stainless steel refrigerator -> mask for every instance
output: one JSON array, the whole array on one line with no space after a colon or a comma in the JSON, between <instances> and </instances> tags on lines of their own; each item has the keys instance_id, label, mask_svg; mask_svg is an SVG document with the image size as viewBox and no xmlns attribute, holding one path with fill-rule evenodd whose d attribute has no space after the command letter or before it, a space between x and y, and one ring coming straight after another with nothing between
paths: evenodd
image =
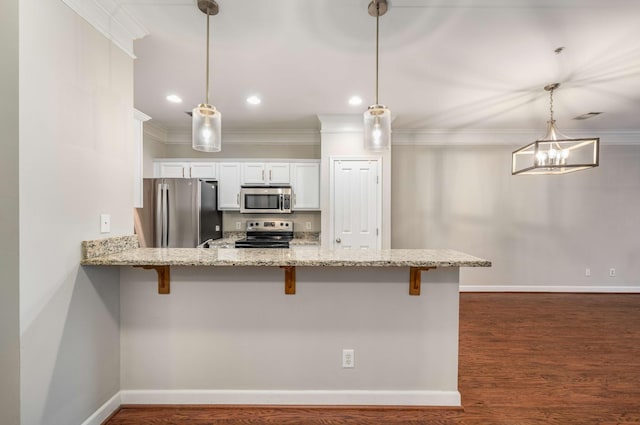
<instances>
[{"instance_id":1,"label":"stainless steel refrigerator","mask_svg":"<svg viewBox=\"0 0 640 425\"><path fill-rule=\"evenodd\" d=\"M144 190L143 207L135 210L135 229L142 247L194 247L210 239L220 239L222 235L222 212L218 210L217 196L218 181L207 179L157 178L153 179L144 179Z\"/></svg>"}]
</instances>

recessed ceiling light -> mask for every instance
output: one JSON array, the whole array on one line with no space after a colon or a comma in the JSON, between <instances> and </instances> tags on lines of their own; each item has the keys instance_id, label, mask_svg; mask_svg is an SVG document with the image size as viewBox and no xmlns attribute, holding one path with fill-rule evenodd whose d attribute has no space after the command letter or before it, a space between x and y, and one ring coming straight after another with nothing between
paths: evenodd
<instances>
[{"instance_id":1,"label":"recessed ceiling light","mask_svg":"<svg viewBox=\"0 0 640 425\"><path fill-rule=\"evenodd\" d=\"M246 102L252 105L257 105L261 103L261 99L257 96L255 95L251 95L253 96L249 96L246 100Z\"/></svg>"},{"instance_id":2,"label":"recessed ceiling light","mask_svg":"<svg viewBox=\"0 0 640 425\"><path fill-rule=\"evenodd\" d=\"M358 96L352 96L348 101L349 104L353 106L357 106L362 104L362 98L361 98Z\"/></svg>"},{"instance_id":3,"label":"recessed ceiling light","mask_svg":"<svg viewBox=\"0 0 640 425\"><path fill-rule=\"evenodd\" d=\"M182 103L182 99L178 96L174 94L173 94L166 96L166 100L173 103Z\"/></svg>"}]
</instances>

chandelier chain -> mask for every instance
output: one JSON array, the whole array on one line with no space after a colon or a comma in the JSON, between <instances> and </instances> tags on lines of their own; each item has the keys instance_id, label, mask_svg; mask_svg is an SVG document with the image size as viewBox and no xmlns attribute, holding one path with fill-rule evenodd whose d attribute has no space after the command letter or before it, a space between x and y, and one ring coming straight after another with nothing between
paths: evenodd
<instances>
[{"instance_id":1,"label":"chandelier chain","mask_svg":"<svg viewBox=\"0 0 640 425\"><path fill-rule=\"evenodd\" d=\"M551 89L550 92L550 119L552 123L554 120L553 101L553 97L554 89Z\"/></svg>"}]
</instances>

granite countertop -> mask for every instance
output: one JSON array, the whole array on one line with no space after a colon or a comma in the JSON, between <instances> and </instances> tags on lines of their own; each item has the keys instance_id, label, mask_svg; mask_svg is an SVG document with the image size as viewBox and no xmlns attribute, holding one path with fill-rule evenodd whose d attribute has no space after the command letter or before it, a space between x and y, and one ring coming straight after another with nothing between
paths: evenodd
<instances>
[{"instance_id":1,"label":"granite countertop","mask_svg":"<svg viewBox=\"0 0 640 425\"><path fill-rule=\"evenodd\" d=\"M318 246L300 245L284 249L195 248L138 248L138 241L136 235L132 235L82 242L82 265L147 265L192 266L321 266L426 267L490 267L492 262L450 249L396 249L374 250L331 250L323 249ZM314 242L304 238L299 239L308 242Z\"/></svg>"},{"instance_id":2,"label":"granite countertop","mask_svg":"<svg viewBox=\"0 0 640 425\"><path fill-rule=\"evenodd\" d=\"M182 266L352 266L397 267L405 266L422 267L488 267L492 265L489 261L456 251L447 249L438 250L424 249L350 250L328 250L310 246L302 246L285 249L245 249L223 248L138 248L82 260L82 265L159 265Z\"/></svg>"}]
</instances>

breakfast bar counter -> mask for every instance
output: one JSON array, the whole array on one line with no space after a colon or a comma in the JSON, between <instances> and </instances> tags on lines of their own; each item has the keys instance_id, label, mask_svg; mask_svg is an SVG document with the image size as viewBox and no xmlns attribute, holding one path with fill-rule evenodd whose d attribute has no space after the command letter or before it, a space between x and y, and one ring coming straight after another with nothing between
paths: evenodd
<instances>
[{"instance_id":1,"label":"breakfast bar counter","mask_svg":"<svg viewBox=\"0 0 640 425\"><path fill-rule=\"evenodd\" d=\"M491 262L450 249L398 249L376 250L328 250L313 246L292 246L291 248L273 249L198 248L137 248L82 260L82 265L157 265L180 266L322 266L333 267L355 266L380 267L489 267Z\"/></svg>"},{"instance_id":2,"label":"breakfast bar counter","mask_svg":"<svg viewBox=\"0 0 640 425\"><path fill-rule=\"evenodd\" d=\"M120 309L117 313L121 329L121 403L126 404L233 404L462 406L458 389L458 334L460 269L466 267L489 267L491 262L450 249L328 250L315 246L297 246L287 249L179 248L138 248L135 238L125 237L83 243L83 272L99 274L104 267L120 267Z\"/></svg>"}]
</instances>

